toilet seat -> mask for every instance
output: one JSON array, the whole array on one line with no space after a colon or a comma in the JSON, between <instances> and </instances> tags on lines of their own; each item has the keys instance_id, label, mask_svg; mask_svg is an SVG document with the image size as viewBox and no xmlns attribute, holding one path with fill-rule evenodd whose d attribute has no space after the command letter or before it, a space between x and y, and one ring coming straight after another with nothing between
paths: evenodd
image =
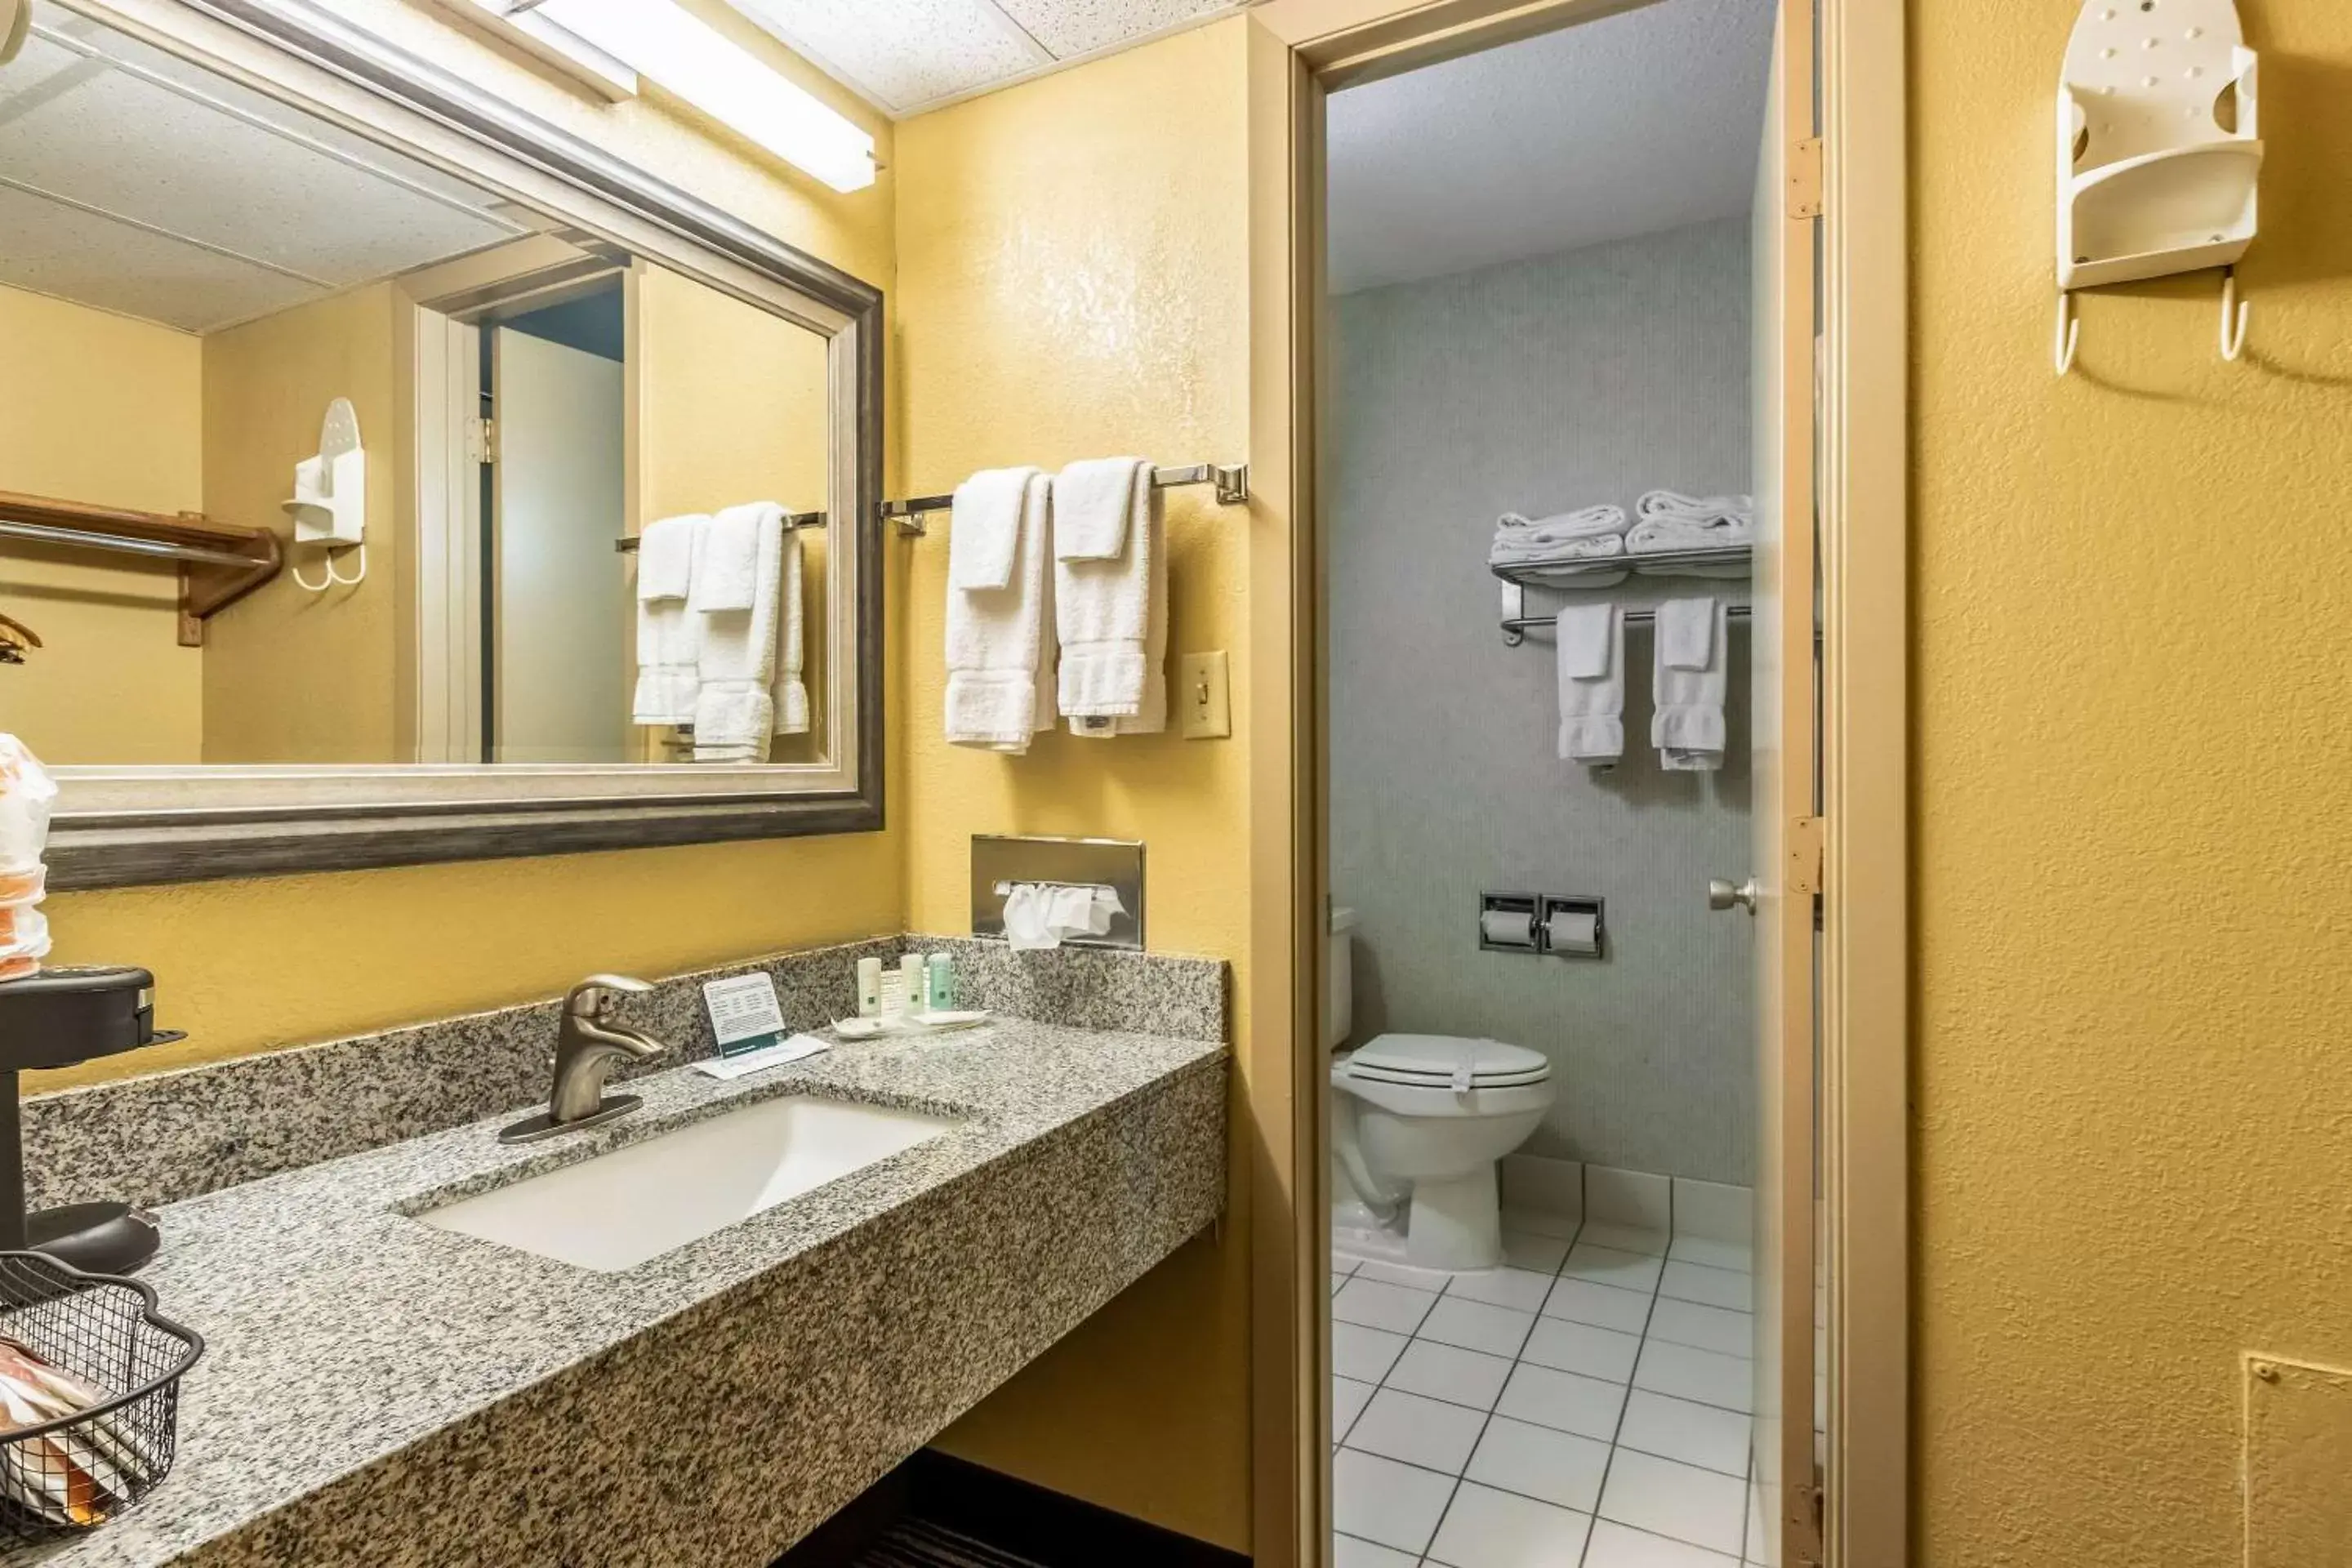
<instances>
[{"instance_id":1,"label":"toilet seat","mask_svg":"<svg viewBox=\"0 0 2352 1568\"><path fill-rule=\"evenodd\" d=\"M1360 1047L1340 1065L1340 1073L1357 1082L1421 1089L1460 1090L1520 1087L1548 1082L1552 1073L1549 1060L1536 1051L1494 1040L1429 1035L1385 1034Z\"/></svg>"}]
</instances>

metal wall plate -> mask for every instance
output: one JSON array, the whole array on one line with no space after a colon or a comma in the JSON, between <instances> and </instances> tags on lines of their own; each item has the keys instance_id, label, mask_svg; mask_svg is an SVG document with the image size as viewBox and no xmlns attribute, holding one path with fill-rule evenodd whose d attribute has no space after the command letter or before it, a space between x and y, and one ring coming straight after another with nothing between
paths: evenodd
<instances>
[{"instance_id":1,"label":"metal wall plate","mask_svg":"<svg viewBox=\"0 0 2352 1568\"><path fill-rule=\"evenodd\" d=\"M971 845L971 924L973 936L1003 938L1004 899L1011 884L1023 882L1109 887L1116 890L1126 913L1115 917L1106 937L1072 940L1065 945L1139 951L1145 943L1144 843L1112 839L974 835Z\"/></svg>"}]
</instances>

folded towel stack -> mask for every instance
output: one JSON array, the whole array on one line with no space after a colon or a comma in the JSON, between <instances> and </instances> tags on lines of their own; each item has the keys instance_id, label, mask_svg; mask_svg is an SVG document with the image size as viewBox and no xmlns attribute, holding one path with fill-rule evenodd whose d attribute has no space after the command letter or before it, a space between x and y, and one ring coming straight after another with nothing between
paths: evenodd
<instances>
[{"instance_id":1,"label":"folded towel stack","mask_svg":"<svg viewBox=\"0 0 2352 1568\"><path fill-rule=\"evenodd\" d=\"M1725 703L1727 689L1727 617L1724 602L1710 595L1664 601L1656 609L1652 742L1659 749L1662 767L1667 771L1717 771L1722 766L1726 742Z\"/></svg>"},{"instance_id":2,"label":"folded towel stack","mask_svg":"<svg viewBox=\"0 0 2352 1568\"><path fill-rule=\"evenodd\" d=\"M1627 519L1622 508L1604 504L1533 521L1518 513L1506 513L1499 519L1490 549L1491 564L1507 564L1545 560L1613 556L1624 552Z\"/></svg>"},{"instance_id":3,"label":"folded towel stack","mask_svg":"<svg viewBox=\"0 0 2352 1568\"><path fill-rule=\"evenodd\" d=\"M1634 554L1742 545L1753 542L1753 499L1746 494L1696 498L1669 490L1654 490L1644 493L1637 502L1635 521L1625 540L1628 552Z\"/></svg>"},{"instance_id":4,"label":"folded towel stack","mask_svg":"<svg viewBox=\"0 0 2352 1568\"><path fill-rule=\"evenodd\" d=\"M1150 462L1135 457L1073 463L1054 479L1055 616L1061 648L1057 704L1074 733L1095 738L1160 731L1166 728L1167 700L1164 670L1168 628L1168 564L1163 512Z\"/></svg>"},{"instance_id":5,"label":"folded towel stack","mask_svg":"<svg viewBox=\"0 0 2352 1568\"><path fill-rule=\"evenodd\" d=\"M949 742L1015 754L1024 754L1034 733L1052 727L1055 712L1055 661L1046 633L1054 623L1050 482L1035 467L978 472L956 489L951 515L946 626L946 727Z\"/></svg>"}]
</instances>

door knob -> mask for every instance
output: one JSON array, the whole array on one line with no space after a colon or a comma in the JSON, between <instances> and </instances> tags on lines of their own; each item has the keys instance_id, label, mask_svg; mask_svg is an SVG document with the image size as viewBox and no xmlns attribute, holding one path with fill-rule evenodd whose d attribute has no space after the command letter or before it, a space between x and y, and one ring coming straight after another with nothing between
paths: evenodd
<instances>
[{"instance_id":1,"label":"door knob","mask_svg":"<svg viewBox=\"0 0 2352 1568\"><path fill-rule=\"evenodd\" d=\"M1722 879L1711 879L1708 885L1708 907L1713 910L1727 910L1737 907L1743 907L1750 916L1755 915L1759 889L1755 878L1751 877L1738 885Z\"/></svg>"}]
</instances>

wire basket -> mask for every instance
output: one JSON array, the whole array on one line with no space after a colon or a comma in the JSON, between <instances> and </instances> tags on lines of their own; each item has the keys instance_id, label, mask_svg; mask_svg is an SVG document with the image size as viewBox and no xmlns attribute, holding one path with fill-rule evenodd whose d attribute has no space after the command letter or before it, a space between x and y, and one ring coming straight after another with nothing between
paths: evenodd
<instances>
[{"instance_id":1,"label":"wire basket","mask_svg":"<svg viewBox=\"0 0 2352 1568\"><path fill-rule=\"evenodd\" d=\"M0 1334L64 1375L63 1384L101 1396L66 1415L37 1422L38 1409L0 1386L0 1540L30 1542L96 1526L141 1500L167 1476L174 1458L180 1379L204 1352L201 1336L159 1315L154 1289L137 1280L88 1274L38 1252L0 1251ZM0 1340L0 1368L17 1352Z\"/></svg>"}]
</instances>

